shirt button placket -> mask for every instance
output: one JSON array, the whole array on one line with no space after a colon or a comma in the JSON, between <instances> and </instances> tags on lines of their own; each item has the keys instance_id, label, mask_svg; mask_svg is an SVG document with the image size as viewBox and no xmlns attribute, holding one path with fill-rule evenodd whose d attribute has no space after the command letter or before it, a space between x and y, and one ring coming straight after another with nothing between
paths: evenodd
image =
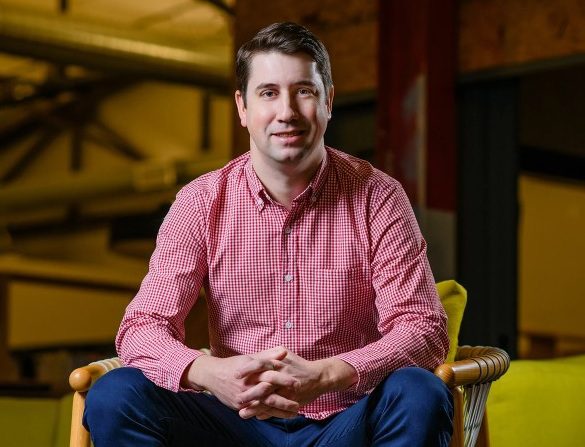
<instances>
[{"instance_id":1,"label":"shirt button placket","mask_svg":"<svg viewBox=\"0 0 585 447\"><path fill-rule=\"evenodd\" d=\"M295 286L294 282L295 278L292 272L294 271L294 255L292 252L294 248L292 237L292 228L290 223L283 228L283 240L286 257L286 269L283 277L284 285L284 295L283 318L284 320L283 325L285 345L292 346L293 338L292 330L294 327L294 315L293 311L294 307L294 294Z\"/></svg>"},{"instance_id":2,"label":"shirt button placket","mask_svg":"<svg viewBox=\"0 0 585 447\"><path fill-rule=\"evenodd\" d=\"M292 297L292 290L294 276L290 273L286 273L283 278L284 282L284 299L283 316L285 320L283 324L284 334L284 344L290 346L291 344L291 330L294 326L294 324L291 320L292 310L291 311Z\"/></svg>"}]
</instances>

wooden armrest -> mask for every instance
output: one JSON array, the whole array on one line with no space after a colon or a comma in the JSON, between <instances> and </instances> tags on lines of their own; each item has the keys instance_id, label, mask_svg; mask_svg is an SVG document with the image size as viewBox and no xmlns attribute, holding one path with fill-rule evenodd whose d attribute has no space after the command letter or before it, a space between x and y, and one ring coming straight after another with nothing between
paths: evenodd
<instances>
[{"instance_id":1,"label":"wooden armrest","mask_svg":"<svg viewBox=\"0 0 585 447\"><path fill-rule=\"evenodd\" d=\"M478 346L479 347L463 346L458 349L456 361L443 364L435 369L435 374L450 388L467 385L491 382L502 376L507 370L510 363L510 359L507 353L503 350L498 348Z\"/></svg>"},{"instance_id":2,"label":"wooden armrest","mask_svg":"<svg viewBox=\"0 0 585 447\"><path fill-rule=\"evenodd\" d=\"M109 371L122 366L122 364L119 358L115 357L110 359L101 360L76 369L69 375L69 384L74 391L80 392L84 392L88 391L95 381Z\"/></svg>"}]
</instances>

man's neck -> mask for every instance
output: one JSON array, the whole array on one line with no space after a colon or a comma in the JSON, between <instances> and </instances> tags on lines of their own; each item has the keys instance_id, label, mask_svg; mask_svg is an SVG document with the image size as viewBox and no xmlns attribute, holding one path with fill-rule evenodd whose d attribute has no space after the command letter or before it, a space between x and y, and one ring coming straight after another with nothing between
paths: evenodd
<instances>
[{"instance_id":1,"label":"man's neck","mask_svg":"<svg viewBox=\"0 0 585 447\"><path fill-rule=\"evenodd\" d=\"M256 174L271 198L290 210L294 199L300 195L307 187L310 183L320 166L325 154L325 148L324 150L315 152L310 159L302 160L298 162L265 164L263 160L259 157L255 157L253 151L251 154L252 165Z\"/></svg>"}]
</instances>

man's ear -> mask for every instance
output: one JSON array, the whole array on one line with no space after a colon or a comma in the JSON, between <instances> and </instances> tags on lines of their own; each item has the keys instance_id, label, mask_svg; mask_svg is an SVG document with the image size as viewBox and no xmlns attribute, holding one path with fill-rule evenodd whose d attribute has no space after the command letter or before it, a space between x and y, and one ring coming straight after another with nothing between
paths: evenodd
<instances>
[{"instance_id":1,"label":"man's ear","mask_svg":"<svg viewBox=\"0 0 585 447\"><path fill-rule=\"evenodd\" d=\"M332 112L334 93L334 89L333 85L332 85L329 90L327 97L327 105L328 113L328 117L330 120L332 116Z\"/></svg>"},{"instance_id":2,"label":"man's ear","mask_svg":"<svg viewBox=\"0 0 585 447\"><path fill-rule=\"evenodd\" d=\"M245 104L244 98L242 95L241 91L237 90L235 93L235 100L242 128L243 127L247 127L246 107Z\"/></svg>"}]
</instances>

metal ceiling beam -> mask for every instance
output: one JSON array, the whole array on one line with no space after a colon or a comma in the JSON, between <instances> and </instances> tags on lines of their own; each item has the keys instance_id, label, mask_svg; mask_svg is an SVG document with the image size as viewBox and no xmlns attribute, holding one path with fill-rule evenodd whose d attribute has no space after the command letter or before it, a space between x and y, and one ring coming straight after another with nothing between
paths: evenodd
<instances>
[{"instance_id":1,"label":"metal ceiling beam","mask_svg":"<svg viewBox=\"0 0 585 447\"><path fill-rule=\"evenodd\" d=\"M199 161L153 161L137 163L128 168L110 169L106 176L103 172L69 174L52 181L46 180L16 185L11 185L0 188L0 214L25 210L47 208L54 206L60 206L85 203L89 200L112 197L118 197L125 194L142 193L171 190L190 181L199 176L223 166L229 160L223 159Z\"/></svg>"},{"instance_id":2,"label":"metal ceiling beam","mask_svg":"<svg viewBox=\"0 0 585 447\"><path fill-rule=\"evenodd\" d=\"M195 49L197 42L185 42L142 31L110 28L89 22L84 22L65 16L44 14L0 5L0 51L17 55L41 59L62 64L76 64L109 73L124 73L139 77L186 83L223 91L229 90L231 85L230 56L218 50L202 51Z\"/></svg>"}]
</instances>

